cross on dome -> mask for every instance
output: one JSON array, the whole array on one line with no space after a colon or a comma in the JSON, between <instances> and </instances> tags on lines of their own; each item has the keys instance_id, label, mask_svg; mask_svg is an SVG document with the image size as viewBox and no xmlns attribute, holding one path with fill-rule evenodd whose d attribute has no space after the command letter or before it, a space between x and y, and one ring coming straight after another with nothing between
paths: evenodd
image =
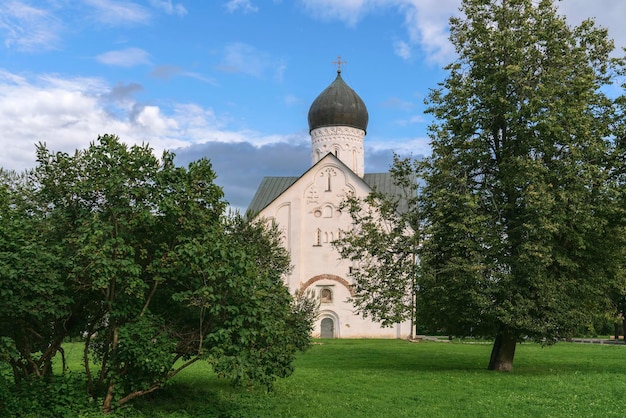
<instances>
[{"instance_id":1,"label":"cross on dome","mask_svg":"<svg viewBox=\"0 0 626 418\"><path fill-rule=\"evenodd\" d=\"M341 56L338 55L337 58L337 60L331 63L337 65L337 72L338 74L341 73L341 65L343 64L347 64L347 62L341 60Z\"/></svg>"}]
</instances>

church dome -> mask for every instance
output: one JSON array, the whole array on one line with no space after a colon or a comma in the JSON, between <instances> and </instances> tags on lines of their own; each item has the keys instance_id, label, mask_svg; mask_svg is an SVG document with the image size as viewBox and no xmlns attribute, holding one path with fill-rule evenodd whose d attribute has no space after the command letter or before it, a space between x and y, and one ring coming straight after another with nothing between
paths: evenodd
<instances>
[{"instance_id":1,"label":"church dome","mask_svg":"<svg viewBox=\"0 0 626 418\"><path fill-rule=\"evenodd\" d=\"M348 126L366 131L368 122L368 113L365 104L355 91L344 82L341 76L341 71L338 71L336 79L315 99L310 108L308 114L309 132L321 127L336 126Z\"/></svg>"}]
</instances>

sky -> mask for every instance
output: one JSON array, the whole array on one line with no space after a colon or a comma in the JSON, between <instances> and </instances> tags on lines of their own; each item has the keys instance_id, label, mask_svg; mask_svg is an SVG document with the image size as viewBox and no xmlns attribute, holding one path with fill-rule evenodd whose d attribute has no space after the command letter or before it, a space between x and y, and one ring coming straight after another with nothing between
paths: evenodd
<instances>
[{"instance_id":1,"label":"sky","mask_svg":"<svg viewBox=\"0 0 626 418\"><path fill-rule=\"evenodd\" d=\"M454 50L448 39L448 18L459 13L460 0L0 0L0 168L19 171L35 167L35 144L42 142L52 151L74 152L107 133L117 135L127 144L149 143L159 157L164 150L173 151L180 166L203 157L210 158L227 201L236 209L245 210L264 176L299 176L311 166L307 116L311 102L336 78L336 57L342 57L342 77L366 103L370 119L365 143L366 172L387 172L394 154L422 156L430 153L424 101L429 91L447 76L442 68L454 59ZM563 0L556 4L572 26L589 17L608 29L618 48L626 47L626 0Z\"/></svg>"}]
</instances>

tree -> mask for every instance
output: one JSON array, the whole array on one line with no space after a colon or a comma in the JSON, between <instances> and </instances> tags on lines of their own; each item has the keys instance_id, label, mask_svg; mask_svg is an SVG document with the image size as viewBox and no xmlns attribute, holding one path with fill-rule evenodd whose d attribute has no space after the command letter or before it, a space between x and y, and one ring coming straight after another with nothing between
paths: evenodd
<instances>
[{"instance_id":1,"label":"tree","mask_svg":"<svg viewBox=\"0 0 626 418\"><path fill-rule=\"evenodd\" d=\"M2 214L19 214L6 230L19 238L33 236L35 243L53 242L40 262L41 251L22 252L18 268L0 270L3 285L13 280L28 284L23 287L24 297L9 299L13 307L57 285L62 302L44 318L44 324L64 331L36 337L22 331L28 349L37 341L37 349L51 347L51 358L65 336L81 331L85 334L84 360L88 389L91 397L102 399L105 413L135 398L157 390L180 371L199 360L209 361L218 373L235 381L270 384L277 378L290 375L295 352L308 347L313 317L290 296L282 280L290 268L288 255L280 244L278 230L264 224L247 222L237 214L227 215L222 190L213 182L216 177L209 161L204 159L191 163L188 168L175 167L173 154L166 152L158 160L147 145L127 147L113 135L104 135L87 148L72 154L50 152L42 143L37 147L38 165L29 178L33 210L20 210L2 194ZM7 347L20 346L21 341L4 331L1 337L9 337ZM22 310L15 312L17 322L29 313ZM37 275L55 263L59 266L44 275ZM15 257L16 251L10 248L0 254ZM0 242L7 245L16 240L10 237ZM17 221L34 226L27 230Z\"/></svg>"},{"instance_id":2,"label":"tree","mask_svg":"<svg viewBox=\"0 0 626 418\"><path fill-rule=\"evenodd\" d=\"M420 202L418 196L418 181L421 165L419 161L408 158L399 158L396 154L391 171L395 191L389 195L374 189L365 199L349 195L342 205L342 209L347 209L353 221L353 227L333 243L337 248L342 258L351 260L356 267L349 273L353 281L351 299L359 312L365 316L370 316L385 327L410 319L414 325L415 319L415 301L418 279L417 253L421 237L422 224Z\"/></svg>"},{"instance_id":3,"label":"tree","mask_svg":"<svg viewBox=\"0 0 626 418\"><path fill-rule=\"evenodd\" d=\"M0 170L0 295L2 302L0 306L0 354L11 366L15 382L19 384L32 377L49 378L52 374L52 360L58 352L62 352L61 342L70 334L76 323L72 315L74 301L71 283L63 273L66 266L59 250L58 236L47 221L45 211L35 203L35 191L28 179L28 173L20 174Z\"/></svg>"},{"instance_id":4,"label":"tree","mask_svg":"<svg viewBox=\"0 0 626 418\"><path fill-rule=\"evenodd\" d=\"M448 77L428 96L429 111L436 119L430 130L433 151L426 168L423 198L427 223L420 257L422 270L417 306L422 316L431 319L431 325L453 335L475 335L496 337L488 369L511 371L517 342L529 339L549 344L566 336L594 312L607 309L609 292L623 288L623 273L624 216L616 167L619 150L615 138L616 104L604 94L622 63L609 57L614 48L604 29L599 29L589 19L577 27L569 27L549 0L465 0L461 9L465 17L451 19L451 40L459 57L447 67Z\"/></svg>"}]
</instances>

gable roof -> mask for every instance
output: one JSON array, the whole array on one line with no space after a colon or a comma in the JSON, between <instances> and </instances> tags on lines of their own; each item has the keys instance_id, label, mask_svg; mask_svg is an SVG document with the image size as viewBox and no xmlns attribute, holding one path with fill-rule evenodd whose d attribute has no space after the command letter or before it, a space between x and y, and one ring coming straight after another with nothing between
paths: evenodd
<instances>
[{"instance_id":1,"label":"gable roof","mask_svg":"<svg viewBox=\"0 0 626 418\"><path fill-rule=\"evenodd\" d=\"M264 177L251 202L248 207L247 212L256 215L285 191L299 179L300 177L289 176L291 177Z\"/></svg>"},{"instance_id":2,"label":"gable roof","mask_svg":"<svg viewBox=\"0 0 626 418\"><path fill-rule=\"evenodd\" d=\"M363 179L363 180L372 190L376 190L386 195L395 195L400 193L400 190L394 183L390 172L385 172L383 173L365 173Z\"/></svg>"},{"instance_id":3,"label":"gable roof","mask_svg":"<svg viewBox=\"0 0 626 418\"><path fill-rule=\"evenodd\" d=\"M288 189L298 180L317 165L327 158L323 158L300 177L264 177L251 202L247 209L247 213L255 215L260 212ZM393 182L391 173L386 172L384 173L368 173L364 174L363 181L370 189L375 190L388 195L400 195L400 190ZM335 159L337 163L345 166L342 161L337 158L331 153L326 156ZM346 168L351 171L347 166Z\"/></svg>"}]
</instances>

